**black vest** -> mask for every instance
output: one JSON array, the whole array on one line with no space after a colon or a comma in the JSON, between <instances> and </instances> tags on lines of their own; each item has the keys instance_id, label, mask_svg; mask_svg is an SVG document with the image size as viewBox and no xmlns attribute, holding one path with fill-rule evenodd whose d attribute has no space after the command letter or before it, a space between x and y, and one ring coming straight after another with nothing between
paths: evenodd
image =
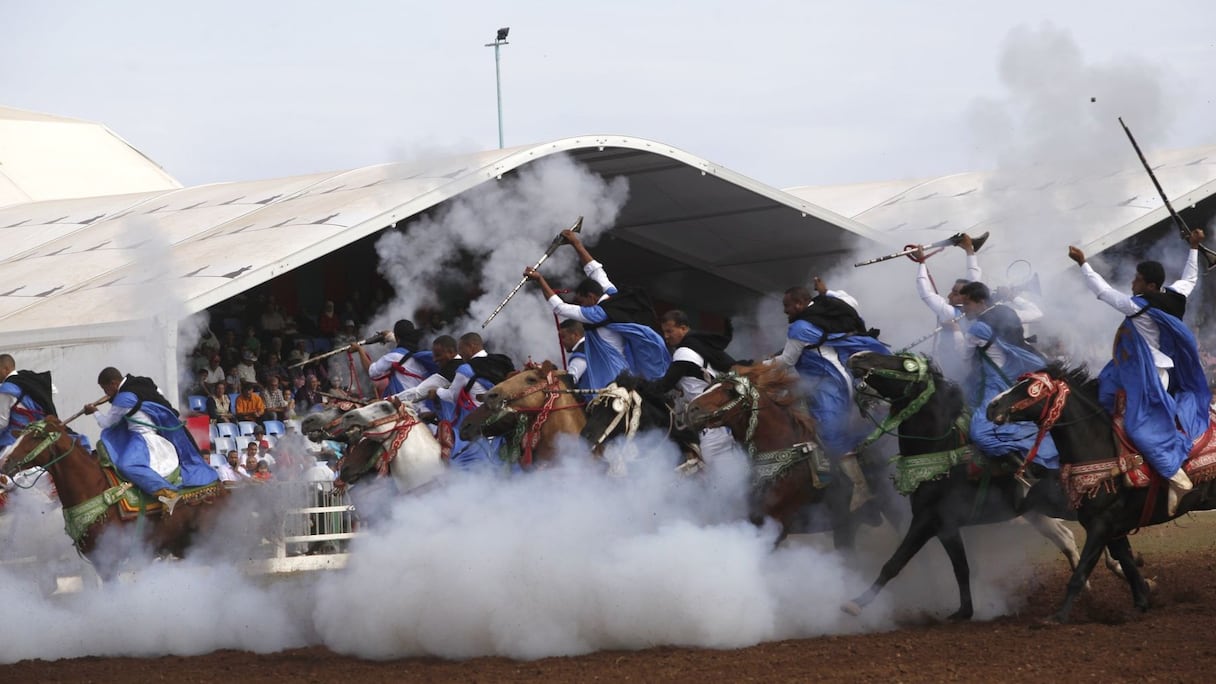
<instances>
[{"instance_id":1,"label":"black vest","mask_svg":"<svg viewBox=\"0 0 1216 684\"><path fill-rule=\"evenodd\" d=\"M500 383L506 379L508 373L514 371L513 361L505 355L489 353L485 356L472 358L465 361L472 369L474 374L465 385L464 391L470 391L477 380L482 379L487 380L492 386Z\"/></svg>"},{"instance_id":2,"label":"black vest","mask_svg":"<svg viewBox=\"0 0 1216 684\"><path fill-rule=\"evenodd\" d=\"M128 417L139 411L144 403L150 403L157 404L170 410L175 416L179 415L177 410L173 406L164 396L160 394L153 380L147 377L133 376L128 374L119 392L131 392L138 400L135 406L126 414Z\"/></svg>"},{"instance_id":3,"label":"black vest","mask_svg":"<svg viewBox=\"0 0 1216 684\"><path fill-rule=\"evenodd\" d=\"M1004 342L1038 354L1025 338L1023 325L1015 310L1003 304L997 304L980 315L978 320L987 324L992 328L994 337L981 348L986 351L996 338Z\"/></svg>"},{"instance_id":4,"label":"black vest","mask_svg":"<svg viewBox=\"0 0 1216 684\"><path fill-rule=\"evenodd\" d=\"M52 380L50 371L38 372L19 370L12 374L6 381L12 383L21 390L21 395L16 399L19 403L22 397L28 397L41 408L45 415L57 415L52 398Z\"/></svg>"},{"instance_id":5,"label":"black vest","mask_svg":"<svg viewBox=\"0 0 1216 684\"><path fill-rule=\"evenodd\" d=\"M718 372L726 372L735 364L735 360L725 351L730 342L730 338L725 335L692 331L685 335L679 346L688 348L702 357L711 369Z\"/></svg>"},{"instance_id":6,"label":"black vest","mask_svg":"<svg viewBox=\"0 0 1216 684\"><path fill-rule=\"evenodd\" d=\"M1182 294L1169 289L1165 289L1157 292L1150 292L1139 295L1148 303L1146 307L1129 317L1133 318L1142 314L1149 308L1155 308L1180 319L1184 319L1187 298Z\"/></svg>"},{"instance_id":7,"label":"black vest","mask_svg":"<svg viewBox=\"0 0 1216 684\"><path fill-rule=\"evenodd\" d=\"M820 329L825 334L810 347L816 347L822 344L828 335L840 333L868 335L874 337L878 337L879 331L874 329L867 330L865 322L854 308L846 302L838 298L825 295L817 295L803 311L790 318L790 323L800 320L810 323Z\"/></svg>"},{"instance_id":8,"label":"black vest","mask_svg":"<svg viewBox=\"0 0 1216 684\"><path fill-rule=\"evenodd\" d=\"M606 313L607 319L604 323L594 324L584 324L586 329L594 329L610 323L634 323L657 329L657 321L649 295L643 290L635 288L630 288L625 290L618 290L617 294L612 295L598 304Z\"/></svg>"}]
</instances>

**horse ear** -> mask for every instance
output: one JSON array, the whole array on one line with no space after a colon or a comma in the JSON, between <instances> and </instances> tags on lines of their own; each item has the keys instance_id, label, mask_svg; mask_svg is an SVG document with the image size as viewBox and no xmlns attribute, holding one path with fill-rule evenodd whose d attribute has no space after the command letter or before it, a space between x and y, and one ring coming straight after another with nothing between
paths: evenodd
<instances>
[{"instance_id":1,"label":"horse ear","mask_svg":"<svg viewBox=\"0 0 1216 684\"><path fill-rule=\"evenodd\" d=\"M551 373L556 370L556 366L549 360L545 360L541 365L539 369L541 373L547 375Z\"/></svg>"}]
</instances>

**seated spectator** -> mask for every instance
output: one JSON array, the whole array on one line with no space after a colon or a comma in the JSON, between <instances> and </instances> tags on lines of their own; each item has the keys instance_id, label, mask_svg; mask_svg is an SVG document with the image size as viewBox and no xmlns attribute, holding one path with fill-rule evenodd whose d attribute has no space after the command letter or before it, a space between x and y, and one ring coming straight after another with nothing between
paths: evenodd
<instances>
[{"instance_id":1,"label":"seated spectator","mask_svg":"<svg viewBox=\"0 0 1216 684\"><path fill-rule=\"evenodd\" d=\"M306 342L302 339L297 339L291 352L289 353L287 361L289 365L293 365L301 363L305 361L310 357L306 349Z\"/></svg>"},{"instance_id":2,"label":"seated spectator","mask_svg":"<svg viewBox=\"0 0 1216 684\"><path fill-rule=\"evenodd\" d=\"M206 380L208 373L206 368L196 371L195 376L195 382L185 390L185 396L209 396L211 393L211 389Z\"/></svg>"},{"instance_id":3,"label":"seated spectator","mask_svg":"<svg viewBox=\"0 0 1216 684\"><path fill-rule=\"evenodd\" d=\"M334 338L333 343L335 349L352 343L358 341L357 332L354 321L347 319L343 324L342 328Z\"/></svg>"},{"instance_id":4,"label":"seated spectator","mask_svg":"<svg viewBox=\"0 0 1216 684\"><path fill-rule=\"evenodd\" d=\"M262 330L269 334L277 334L283 331L284 323L284 318L282 312L273 295L268 297L266 305L260 320Z\"/></svg>"},{"instance_id":5,"label":"seated spectator","mask_svg":"<svg viewBox=\"0 0 1216 684\"><path fill-rule=\"evenodd\" d=\"M326 398L320 393L320 382L316 376L309 374L303 387L298 390L295 395L295 411L297 415L302 415L309 412L315 408L321 407L326 402Z\"/></svg>"},{"instance_id":6,"label":"seated spectator","mask_svg":"<svg viewBox=\"0 0 1216 684\"><path fill-rule=\"evenodd\" d=\"M261 342L258 336L257 329L252 325L247 327L245 338L242 343L242 352L247 353L251 353L255 359L261 352Z\"/></svg>"},{"instance_id":7,"label":"seated spectator","mask_svg":"<svg viewBox=\"0 0 1216 684\"><path fill-rule=\"evenodd\" d=\"M238 378L242 384L247 383L257 383L257 374L255 366L256 354L250 351L245 351L242 356L242 361L236 366L236 373Z\"/></svg>"},{"instance_id":8,"label":"seated spectator","mask_svg":"<svg viewBox=\"0 0 1216 684\"><path fill-rule=\"evenodd\" d=\"M259 460L259 447L257 442L250 442L246 447L245 460L244 467L247 474L251 477L256 470Z\"/></svg>"},{"instance_id":9,"label":"seated spectator","mask_svg":"<svg viewBox=\"0 0 1216 684\"><path fill-rule=\"evenodd\" d=\"M269 379L273 376L277 376L280 378L284 378L288 376L288 371L282 364L278 353L270 352L267 357L267 362L261 367L261 376L263 384L269 384Z\"/></svg>"},{"instance_id":10,"label":"seated spectator","mask_svg":"<svg viewBox=\"0 0 1216 684\"><path fill-rule=\"evenodd\" d=\"M190 360L190 368L192 372L196 373L200 370L206 370L210 364L210 351L200 346L195 347Z\"/></svg>"},{"instance_id":11,"label":"seated spectator","mask_svg":"<svg viewBox=\"0 0 1216 684\"><path fill-rule=\"evenodd\" d=\"M229 450L226 455L226 462L216 468L220 481L226 485L230 486L241 483L242 479L238 469L240 461L238 452L235 450Z\"/></svg>"},{"instance_id":12,"label":"seated spectator","mask_svg":"<svg viewBox=\"0 0 1216 684\"><path fill-rule=\"evenodd\" d=\"M241 392L236 401L234 412L238 421L261 421L267 409L260 395L255 392L256 384L252 382L246 382L241 385Z\"/></svg>"},{"instance_id":13,"label":"seated spectator","mask_svg":"<svg viewBox=\"0 0 1216 684\"><path fill-rule=\"evenodd\" d=\"M221 347L220 341L208 326L202 332L198 346L206 351L208 355L218 353Z\"/></svg>"},{"instance_id":14,"label":"seated spectator","mask_svg":"<svg viewBox=\"0 0 1216 684\"><path fill-rule=\"evenodd\" d=\"M227 391L228 387L226 383L222 380L215 384L213 392L208 395L207 408L207 412L212 421L230 423L235 421L231 399Z\"/></svg>"},{"instance_id":15,"label":"seated spectator","mask_svg":"<svg viewBox=\"0 0 1216 684\"><path fill-rule=\"evenodd\" d=\"M331 337L336 334L340 326L340 322L335 312L334 302L326 300L322 312L317 320L317 328L320 336L327 337Z\"/></svg>"},{"instance_id":16,"label":"seated spectator","mask_svg":"<svg viewBox=\"0 0 1216 684\"><path fill-rule=\"evenodd\" d=\"M261 482L269 481L273 479L269 464L266 460L262 460L257 463L253 478L258 481Z\"/></svg>"},{"instance_id":17,"label":"seated spectator","mask_svg":"<svg viewBox=\"0 0 1216 684\"><path fill-rule=\"evenodd\" d=\"M267 378L267 384L263 390L262 396L265 407L265 420L285 420L290 412L291 404L280 387L279 376L271 374Z\"/></svg>"},{"instance_id":18,"label":"seated spectator","mask_svg":"<svg viewBox=\"0 0 1216 684\"><path fill-rule=\"evenodd\" d=\"M214 386L216 383L226 381L226 374L220 363L220 355L217 353L212 353L209 360L209 365L207 369L207 375L205 381L208 386Z\"/></svg>"}]
</instances>

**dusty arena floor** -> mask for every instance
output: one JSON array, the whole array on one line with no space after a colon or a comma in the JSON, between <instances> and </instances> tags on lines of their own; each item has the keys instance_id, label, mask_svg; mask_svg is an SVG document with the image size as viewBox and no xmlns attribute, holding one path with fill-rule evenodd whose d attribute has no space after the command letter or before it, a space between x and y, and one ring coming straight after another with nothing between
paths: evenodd
<instances>
[{"instance_id":1,"label":"dusty arena floor","mask_svg":"<svg viewBox=\"0 0 1216 684\"><path fill-rule=\"evenodd\" d=\"M1026 586L1028 600L1020 614L985 622L953 624L927 619L890 632L775 642L737 650L661 648L632 652L600 652L584 656L515 661L503 658L481 658L457 662L433 658L369 661L339 655L319 647L264 655L225 650L198 657L126 658L83 658L54 661L25 661L0 668L0 680L38 682L118 682L147 681L204 682L391 682L414 681L459 682L576 681L922 681L1211 681L1216 658L1216 524L1216 515L1207 514L1143 532L1133 537L1133 546L1147 558L1146 575L1156 578L1160 588L1147 615L1133 610L1126 587L1103 570L1095 573L1093 592L1078 603L1072 625L1043 627L1039 622L1056 608L1067 574L1059 562L1036 561L1044 567L1034 586Z\"/></svg>"}]
</instances>

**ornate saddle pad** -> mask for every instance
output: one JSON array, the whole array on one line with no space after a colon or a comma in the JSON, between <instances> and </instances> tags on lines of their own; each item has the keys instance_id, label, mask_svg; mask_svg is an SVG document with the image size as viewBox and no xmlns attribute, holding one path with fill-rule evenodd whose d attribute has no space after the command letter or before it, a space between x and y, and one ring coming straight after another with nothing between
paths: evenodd
<instances>
[{"instance_id":1,"label":"ornate saddle pad","mask_svg":"<svg viewBox=\"0 0 1216 684\"><path fill-rule=\"evenodd\" d=\"M134 486L130 486L116 503L119 516L122 520L131 520L139 516L142 510L143 514L149 516L160 516L164 506L157 497L146 494ZM176 506L189 505L193 506L212 502L223 485L218 481L211 484L193 488L184 488L179 492L181 499ZM130 483L121 477L112 466L102 468L108 482L111 488Z\"/></svg>"},{"instance_id":2,"label":"ornate saddle pad","mask_svg":"<svg viewBox=\"0 0 1216 684\"><path fill-rule=\"evenodd\" d=\"M1132 488L1147 488L1157 476L1132 444L1125 431L1124 424L1124 403L1121 395L1116 401L1116 412L1112 420L1118 451L1117 459L1075 465L1065 464L1061 470L1060 476L1073 508L1079 507L1083 497L1096 495L1099 490L1114 491L1117 478L1122 474L1125 486ZM1216 411L1210 411L1208 429L1194 441L1187 459L1183 464L1183 469L1194 484L1216 479Z\"/></svg>"}]
</instances>

